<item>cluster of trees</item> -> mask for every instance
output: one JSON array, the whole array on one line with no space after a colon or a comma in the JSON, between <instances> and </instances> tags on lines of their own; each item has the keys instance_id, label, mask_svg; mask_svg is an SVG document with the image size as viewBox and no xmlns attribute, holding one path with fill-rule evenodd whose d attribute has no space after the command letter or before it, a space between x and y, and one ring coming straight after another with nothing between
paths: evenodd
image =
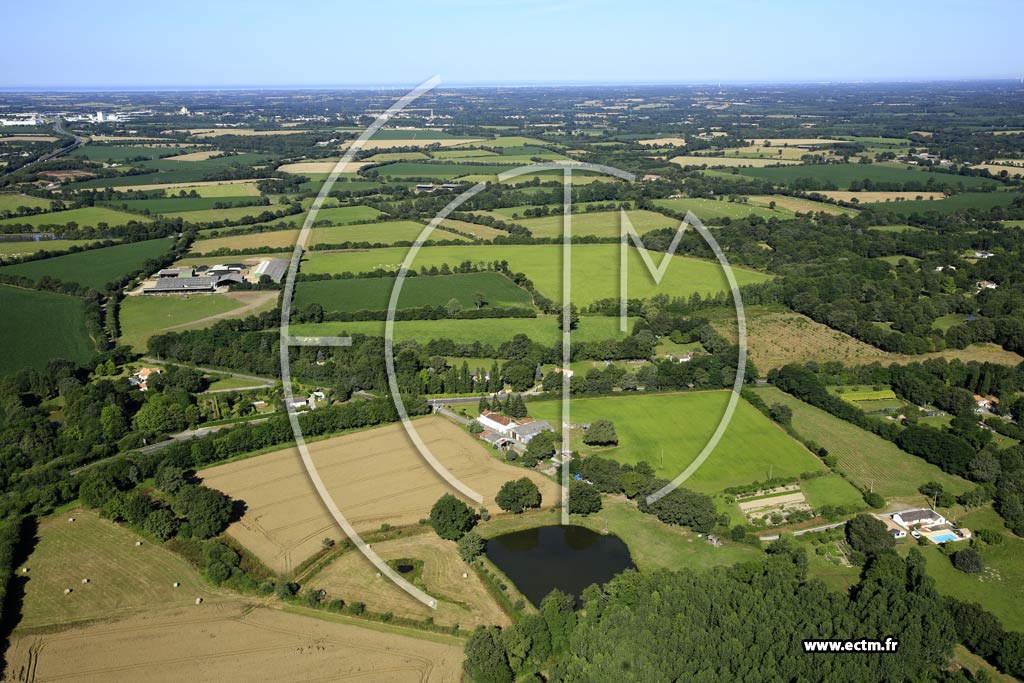
<instances>
[{"instance_id":1,"label":"cluster of trees","mask_svg":"<svg viewBox=\"0 0 1024 683\"><path fill-rule=\"evenodd\" d=\"M577 474L582 478L581 487L604 493L623 494L629 499L636 500L640 511L654 516L664 523L687 527L701 533L708 533L718 525L728 523L716 511L714 501L708 496L682 488L677 488L653 503L647 503L647 497L664 487L669 482L655 476L653 468L645 461L638 462L635 466L596 456L590 456L585 458L574 458L570 463L570 472ZM570 506L576 496L576 492L570 489Z\"/></svg>"},{"instance_id":2,"label":"cluster of trees","mask_svg":"<svg viewBox=\"0 0 1024 683\"><path fill-rule=\"evenodd\" d=\"M540 508L542 501L541 494L536 484L530 478L524 477L517 480L512 480L504 483L494 499L501 509L511 513L519 514L530 508Z\"/></svg>"},{"instance_id":3,"label":"cluster of trees","mask_svg":"<svg viewBox=\"0 0 1024 683\"><path fill-rule=\"evenodd\" d=\"M965 636L957 636L958 623L924 571L924 559L915 551L905 560L888 550L870 558L859 584L848 593L832 593L820 582L806 580L807 559L803 550L784 540L769 547L767 559L712 571L625 572L606 584L585 589L582 611L574 612L572 598L555 592L542 602L539 614L508 629L478 627L466 644L464 670L473 680L505 683L544 669L550 681L589 683L593 681L750 680L865 681L870 680L970 680L944 674L954 644L961 638L976 640L993 636L979 628ZM816 657L803 654L802 639L882 639L894 635L900 642L898 654L849 653L839 657ZM735 618L714 618L724 604Z\"/></svg>"}]
</instances>

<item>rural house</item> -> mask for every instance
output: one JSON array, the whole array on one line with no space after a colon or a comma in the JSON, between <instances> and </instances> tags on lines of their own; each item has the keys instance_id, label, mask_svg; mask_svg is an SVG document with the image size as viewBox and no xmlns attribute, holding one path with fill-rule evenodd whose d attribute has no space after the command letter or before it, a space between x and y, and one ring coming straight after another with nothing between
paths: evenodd
<instances>
[{"instance_id":1,"label":"rural house","mask_svg":"<svg viewBox=\"0 0 1024 683\"><path fill-rule=\"evenodd\" d=\"M891 514L891 519L899 525L906 529L919 526L945 524L947 520L937 512L931 509L910 509Z\"/></svg>"}]
</instances>

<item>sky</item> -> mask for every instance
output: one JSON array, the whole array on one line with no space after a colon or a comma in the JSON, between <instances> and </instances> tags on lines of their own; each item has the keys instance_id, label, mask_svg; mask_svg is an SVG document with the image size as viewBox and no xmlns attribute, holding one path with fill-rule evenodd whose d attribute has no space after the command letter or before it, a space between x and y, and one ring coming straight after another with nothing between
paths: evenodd
<instances>
[{"instance_id":1,"label":"sky","mask_svg":"<svg viewBox=\"0 0 1024 683\"><path fill-rule=\"evenodd\" d=\"M5 44L0 59L0 88L187 87L409 85L438 74L446 85L875 81L1020 78L1024 73L1019 44L1024 8L1023 0L671 0L478 0L278 1L192 0L136 2L97 0L88 3L50 0L13 3L4 10Z\"/></svg>"}]
</instances>

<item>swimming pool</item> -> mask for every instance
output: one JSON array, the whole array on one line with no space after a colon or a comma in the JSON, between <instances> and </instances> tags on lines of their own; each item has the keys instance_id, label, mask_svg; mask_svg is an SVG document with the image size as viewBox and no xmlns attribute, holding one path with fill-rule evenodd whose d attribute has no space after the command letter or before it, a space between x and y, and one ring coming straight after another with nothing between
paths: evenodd
<instances>
[{"instance_id":1,"label":"swimming pool","mask_svg":"<svg viewBox=\"0 0 1024 683\"><path fill-rule=\"evenodd\" d=\"M929 536L930 540L938 544L959 540L955 534L948 532L942 533Z\"/></svg>"}]
</instances>

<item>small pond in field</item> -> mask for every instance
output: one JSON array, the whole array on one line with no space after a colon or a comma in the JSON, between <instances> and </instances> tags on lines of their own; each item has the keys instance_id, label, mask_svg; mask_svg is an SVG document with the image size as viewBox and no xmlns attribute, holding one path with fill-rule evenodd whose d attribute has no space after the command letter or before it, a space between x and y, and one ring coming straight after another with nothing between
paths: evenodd
<instances>
[{"instance_id":1,"label":"small pond in field","mask_svg":"<svg viewBox=\"0 0 1024 683\"><path fill-rule=\"evenodd\" d=\"M579 526L560 525L540 527L506 534L488 540L485 551L488 558L497 565L529 600L536 606L552 590L557 588L578 598L585 588L594 583L605 583L616 574L635 566L625 543L615 535L604 535Z\"/></svg>"}]
</instances>

